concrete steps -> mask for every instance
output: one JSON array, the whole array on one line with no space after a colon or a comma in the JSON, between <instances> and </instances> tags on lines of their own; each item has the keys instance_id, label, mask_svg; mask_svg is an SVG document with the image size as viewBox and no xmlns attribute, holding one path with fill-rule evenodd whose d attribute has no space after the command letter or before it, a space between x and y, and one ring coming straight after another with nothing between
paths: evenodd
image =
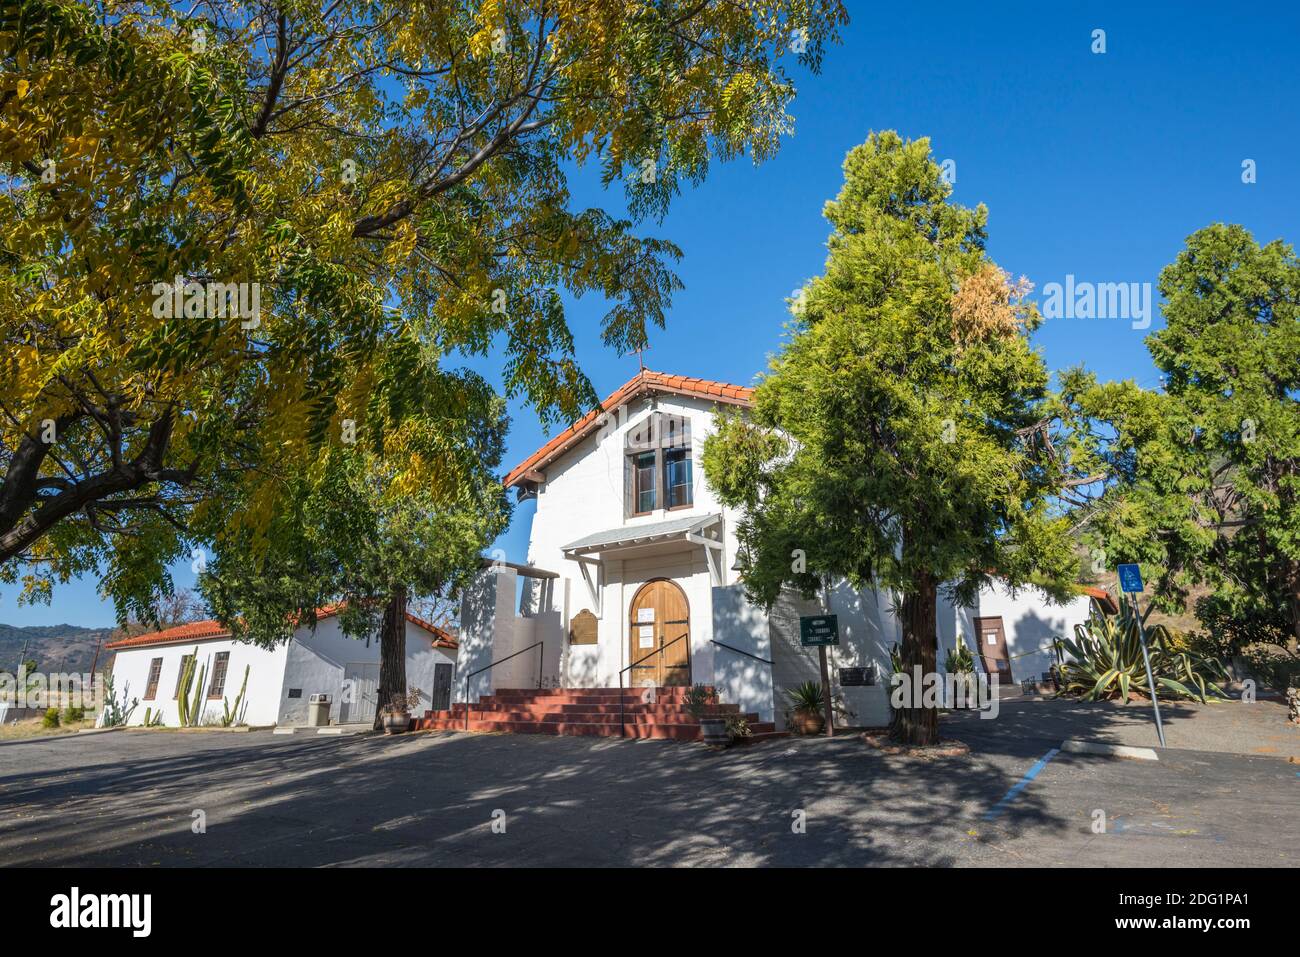
<instances>
[{"instance_id":1,"label":"concrete steps","mask_svg":"<svg viewBox=\"0 0 1300 957\"><path fill-rule=\"evenodd\" d=\"M685 688L663 687L651 689L522 689L500 689L470 705L457 704L447 711L430 711L413 721L414 730L467 730L475 732L539 734L643 738L689 741L701 739L700 722L685 708ZM772 722L760 722L756 714L746 713L751 733L742 743L786 736L787 732L778 732ZM738 704L716 704L707 707L707 714L722 716L741 714Z\"/></svg>"}]
</instances>

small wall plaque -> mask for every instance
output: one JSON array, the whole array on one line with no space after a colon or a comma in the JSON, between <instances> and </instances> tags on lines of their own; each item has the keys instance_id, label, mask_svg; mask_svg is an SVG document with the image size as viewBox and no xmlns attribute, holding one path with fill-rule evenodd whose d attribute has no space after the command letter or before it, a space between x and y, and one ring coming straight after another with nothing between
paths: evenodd
<instances>
[{"instance_id":1,"label":"small wall plaque","mask_svg":"<svg viewBox=\"0 0 1300 957\"><path fill-rule=\"evenodd\" d=\"M839 669L839 682L842 687L874 686L874 669L870 667L850 667Z\"/></svg>"},{"instance_id":2,"label":"small wall plaque","mask_svg":"<svg viewBox=\"0 0 1300 957\"><path fill-rule=\"evenodd\" d=\"M584 609L572 617L570 624L570 643L575 645L588 644L598 644L598 619L590 610Z\"/></svg>"}]
</instances>

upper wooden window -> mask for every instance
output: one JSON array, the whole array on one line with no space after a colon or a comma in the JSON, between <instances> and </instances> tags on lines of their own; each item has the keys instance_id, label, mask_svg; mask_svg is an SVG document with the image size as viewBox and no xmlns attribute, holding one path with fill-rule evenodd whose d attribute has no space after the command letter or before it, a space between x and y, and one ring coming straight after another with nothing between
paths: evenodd
<instances>
[{"instance_id":1,"label":"upper wooden window","mask_svg":"<svg viewBox=\"0 0 1300 957\"><path fill-rule=\"evenodd\" d=\"M162 657L155 657L151 661L146 687L143 700L154 700L159 682L163 659Z\"/></svg>"},{"instance_id":2,"label":"upper wooden window","mask_svg":"<svg viewBox=\"0 0 1300 957\"><path fill-rule=\"evenodd\" d=\"M688 417L658 412L653 412L627 431L625 447L625 513L629 516L645 515L660 509L680 508L692 505L692 466L690 421Z\"/></svg>"},{"instance_id":3,"label":"upper wooden window","mask_svg":"<svg viewBox=\"0 0 1300 957\"><path fill-rule=\"evenodd\" d=\"M689 449L671 449L665 451L664 457L665 465L665 480L664 484L667 498L667 509L689 507L693 503L692 460Z\"/></svg>"},{"instance_id":4,"label":"upper wooden window","mask_svg":"<svg viewBox=\"0 0 1300 957\"><path fill-rule=\"evenodd\" d=\"M221 699L224 693L224 689L227 673L229 656L229 652L220 652L215 655L212 674L209 686L208 699Z\"/></svg>"},{"instance_id":5,"label":"upper wooden window","mask_svg":"<svg viewBox=\"0 0 1300 957\"><path fill-rule=\"evenodd\" d=\"M632 466L634 473L634 497L632 514L645 514L653 511L657 508L656 467L656 454L651 452L637 454L633 457Z\"/></svg>"}]
</instances>

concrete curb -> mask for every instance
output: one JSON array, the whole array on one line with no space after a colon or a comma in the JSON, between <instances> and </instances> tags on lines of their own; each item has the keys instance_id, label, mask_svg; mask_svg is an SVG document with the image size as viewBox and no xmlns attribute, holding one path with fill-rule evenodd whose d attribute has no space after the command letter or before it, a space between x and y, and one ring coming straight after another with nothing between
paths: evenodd
<instances>
[{"instance_id":1,"label":"concrete curb","mask_svg":"<svg viewBox=\"0 0 1300 957\"><path fill-rule=\"evenodd\" d=\"M329 725L331 726L277 727L272 730L273 735L298 735L305 736L314 735L337 736L354 736L368 733L372 730L369 725Z\"/></svg>"},{"instance_id":2,"label":"concrete curb","mask_svg":"<svg viewBox=\"0 0 1300 957\"><path fill-rule=\"evenodd\" d=\"M1159 757L1154 749L1070 739L1063 742L1060 749L1065 752L1103 755L1141 760L1158 761Z\"/></svg>"},{"instance_id":3,"label":"concrete curb","mask_svg":"<svg viewBox=\"0 0 1300 957\"><path fill-rule=\"evenodd\" d=\"M114 732L123 730L123 725L109 727L99 728L80 729L75 733L80 735L85 734L100 734Z\"/></svg>"}]
</instances>

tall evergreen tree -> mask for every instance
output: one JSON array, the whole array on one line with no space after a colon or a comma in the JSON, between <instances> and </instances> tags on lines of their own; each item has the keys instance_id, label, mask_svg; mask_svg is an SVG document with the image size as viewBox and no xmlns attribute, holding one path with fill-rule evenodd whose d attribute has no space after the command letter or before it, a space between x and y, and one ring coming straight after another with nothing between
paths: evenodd
<instances>
[{"instance_id":1,"label":"tall evergreen tree","mask_svg":"<svg viewBox=\"0 0 1300 957\"><path fill-rule=\"evenodd\" d=\"M769 605L786 585L810 596L831 579L845 578L857 588L878 587L899 593L904 671L936 672L936 602L942 588L967 601L995 574L1016 585L1038 579L1063 598L1075 569L1067 523L1052 507L1061 477L1054 459L1040 454L1046 415L1048 372L1027 339L1040 320L1035 308L1022 300L1028 285L1010 283L985 252L986 209L957 206L924 138L906 143L894 132L881 132L847 154L842 191L824 210L833 227L824 274L809 282L793 303L790 337L756 387L752 415L726 418L704 448L705 473L725 503L745 509L738 531L745 584L751 596ZM894 733L902 741L924 745L937 740L937 711L919 706L896 711Z\"/></svg>"}]
</instances>

